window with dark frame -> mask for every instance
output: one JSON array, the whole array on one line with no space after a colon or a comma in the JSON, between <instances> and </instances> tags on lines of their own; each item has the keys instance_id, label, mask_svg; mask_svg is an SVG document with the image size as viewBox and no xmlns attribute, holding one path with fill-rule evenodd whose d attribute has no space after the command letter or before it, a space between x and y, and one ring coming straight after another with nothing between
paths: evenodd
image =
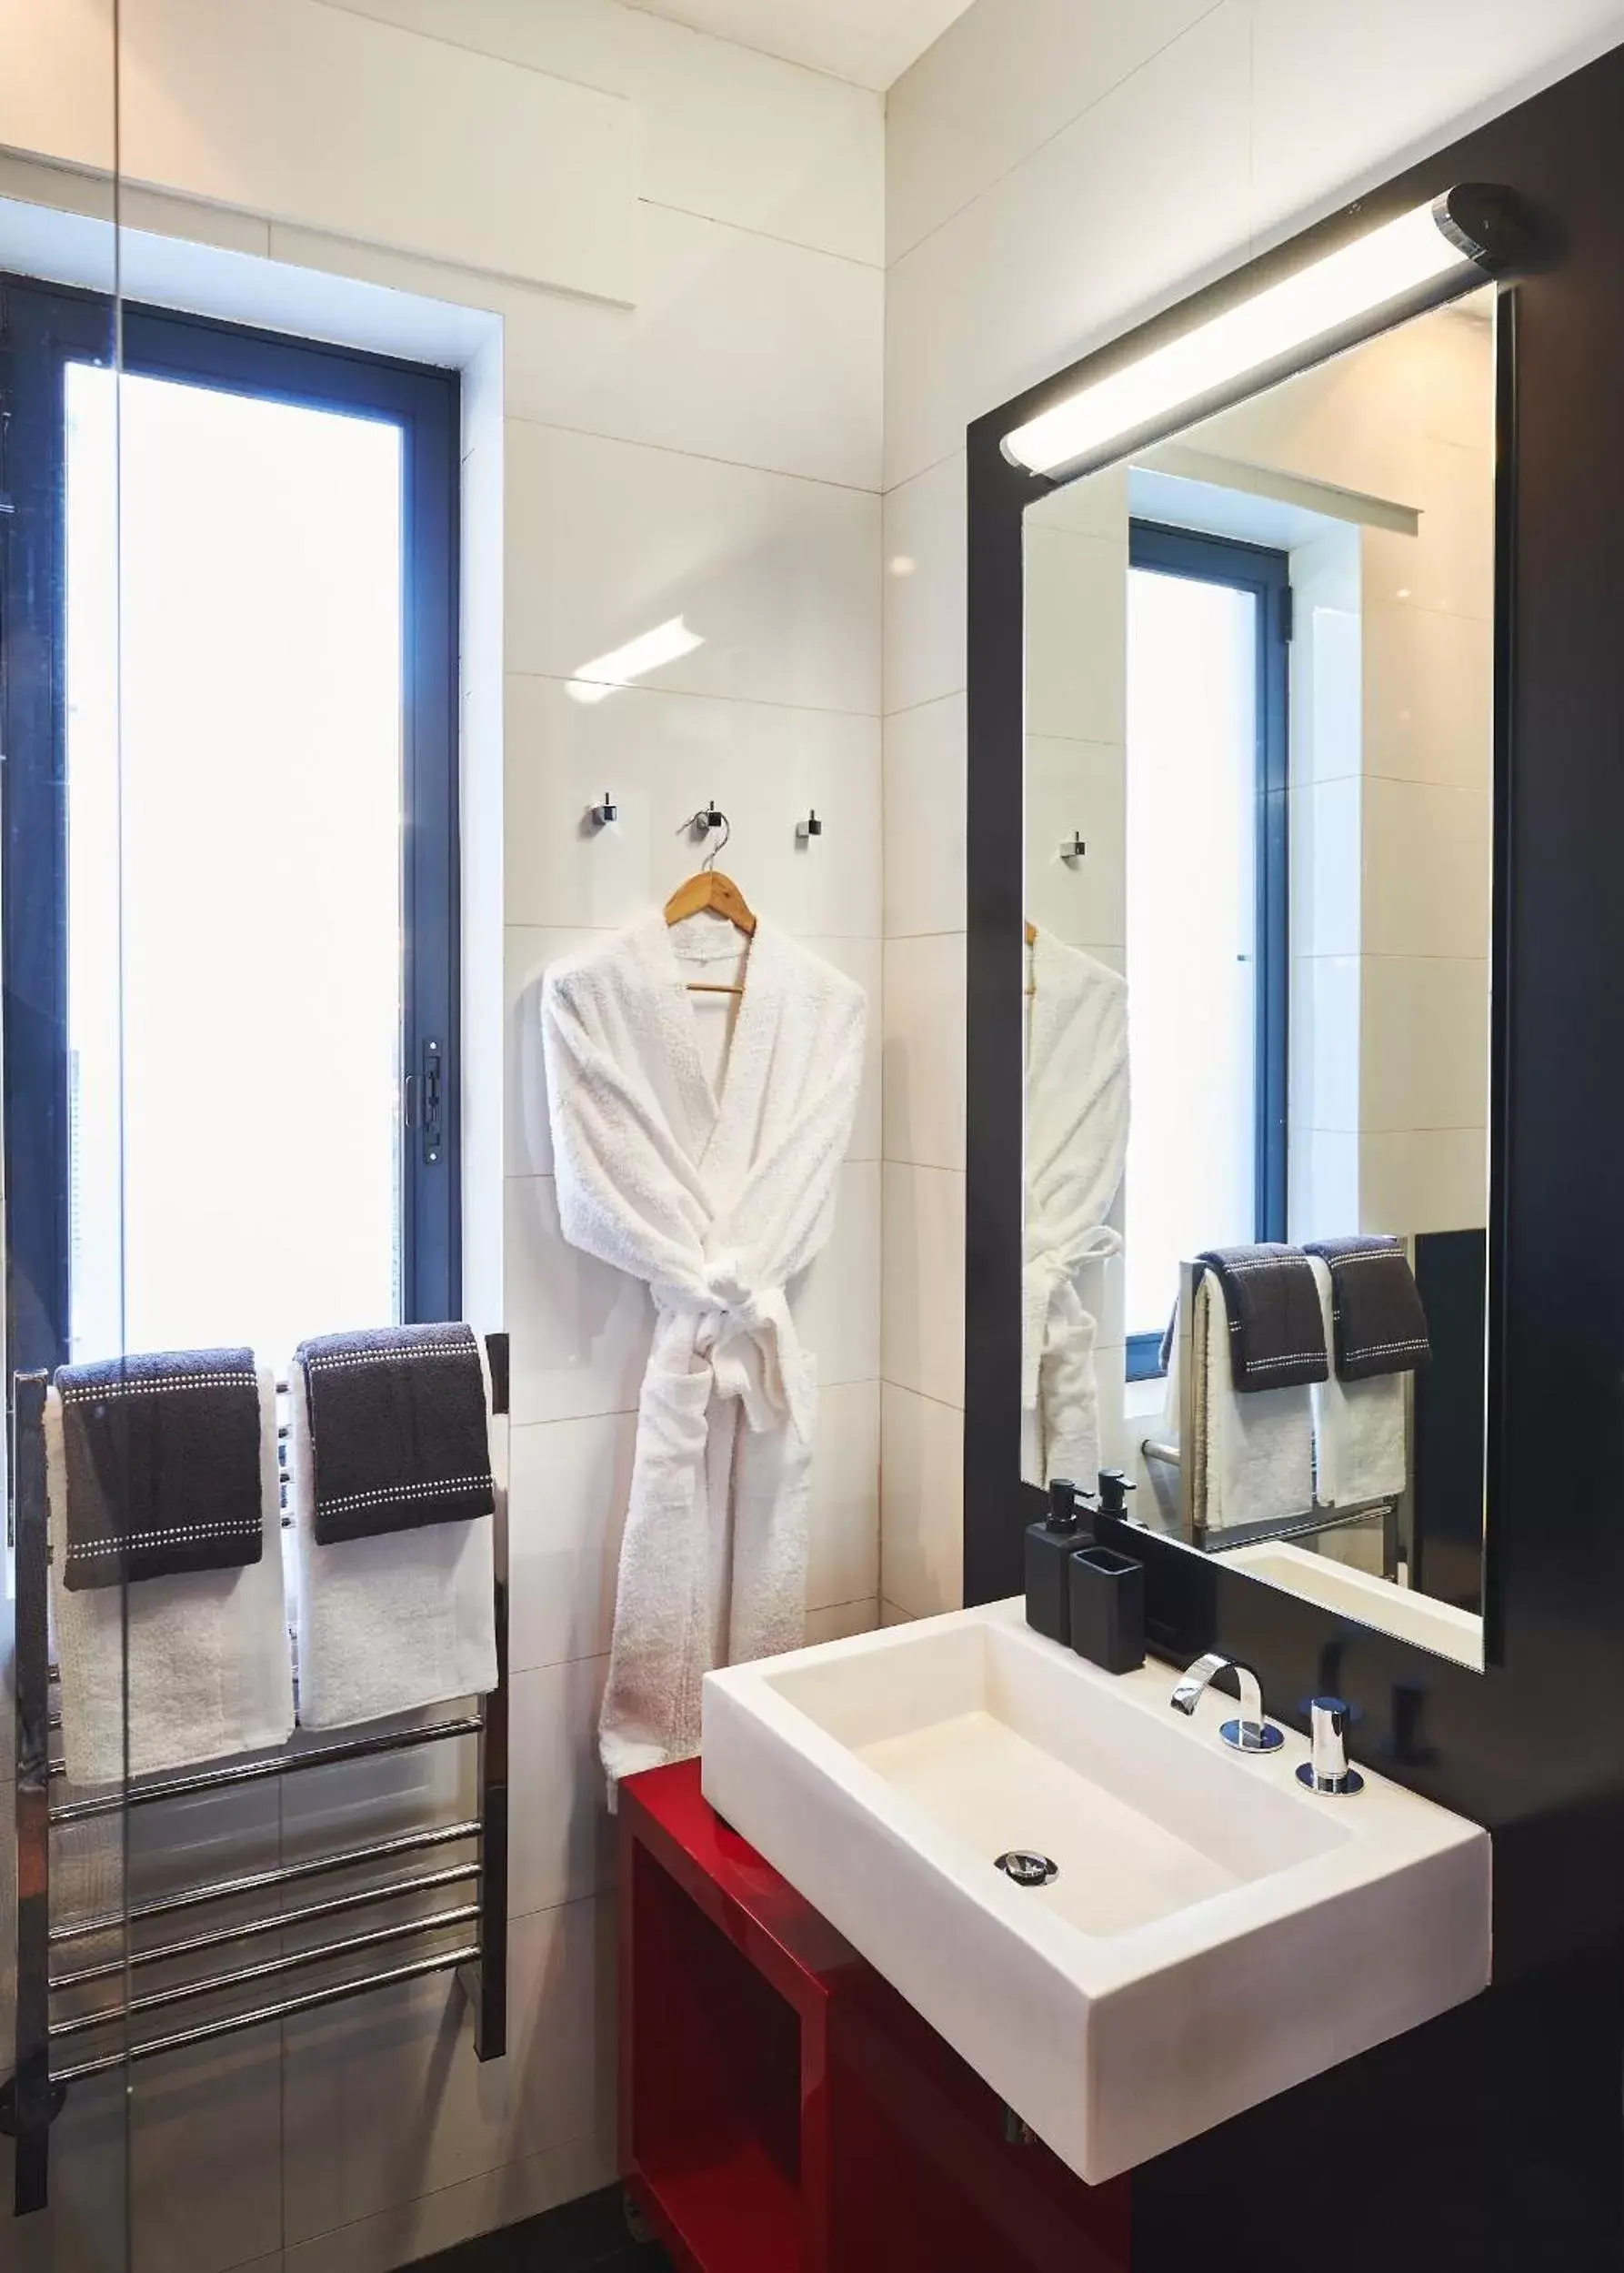
<instances>
[{"instance_id":1,"label":"window with dark frame","mask_svg":"<svg viewBox=\"0 0 1624 2273\"><path fill-rule=\"evenodd\" d=\"M1288 1210L1288 1057L1289 996L1288 850L1289 651L1293 628L1289 556L1284 551L1193 530L1136 519L1129 525L1129 569L1228 589L1249 599L1255 653L1253 695L1255 898L1254 1072L1251 1124L1252 1238L1276 1241L1286 1238ZM1127 1378L1139 1381L1162 1374L1161 1330L1128 1333Z\"/></svg>"},{"instance_id":2,"label":"window with dark frame","mask_svg":"<svg viewBox=\"0 0 1624 2273\"><path fill-rule=\"evenodd\" d=\"M236 956L248 973L226 1058L241 1070L254 1041L253 1094L209 1095L196 1157L210 1162L235 1129L253 1131L256 1171L243 1176L242 1205L269 1218L320 1185L323 1074L344 1016L371 1074L378 1183L366 1201L374 1232L376 1299L404 1322L456 1316L460 1308L457 639L460 406L456 374L139 306L119 311L119 408L112 410L114 312L105 297L0 277L0 749L5 754L0 914L4 958L4 1091L8 1363L12 1370L113 1352L74 1347L75 1220L83 1134L71 1037L70 741L78 731L69 629L85 619L82 580L94 576L117 653L116 515L98 510L113 463L124 517L123 660L112 679L115 731L114 794L132 806L116 823L118 976L119 1233L139 1204L143 1158L183 1183L186 1097L163 1098L161 1071L175 1061L179 1012L155 1043L146 1089L128 1026L155 969L175 974L175 920L143 964L139 915L213 880L216 914L192 946L210 981ZM234 518L226 558L167 561L178 593L195 595L203 630L267 590L287 598L286 622L312 632L325 680L305 655L266 655L261 680L235 689L220 708L219 807L198 798L197 724L209 693L193 695L191 769L126 799L128 697L147 667L146 749L163 749L162 682L142 644L143 568L162 553L165 467L178 468L175 527L208 526L207 479L238 448L246 495L272 500L259 527ZM342 681L351 601L372 676L355 743L366 782L338 779L352 722ZM295 723L267 764L250 730L263 709L286 728L297 687L339 687L333 715ZM235 939L218 904L232 875L261 909L294 893L282 930ZM296 920L316 943L280 991L266 981L266 956ZM368 864L369 884L343 923L342 865L353 857ZM385 1317L310 1314L303 1331L386 1323ZM145 1101L147 1123L125 1162L123 1116ZM185 817L185 842L166 844L154 810ZM345 525L353 500L369 504L375 526ZM340 569L373 560L378 574L340 584ZM331 955L330 988L310 981L319 951ZM365 933L366 956L346 960L346 938ZM284 1191L263 1164L272 1156L288 1165ZM304 1047L313 1025L326 1036L326 1058ZM211 1031L205 1021L195 1044L206 1067ZM241 826L250 788L260 827ZM197 670L219 664L202 643Z\"/></svg>"}]
</instances>

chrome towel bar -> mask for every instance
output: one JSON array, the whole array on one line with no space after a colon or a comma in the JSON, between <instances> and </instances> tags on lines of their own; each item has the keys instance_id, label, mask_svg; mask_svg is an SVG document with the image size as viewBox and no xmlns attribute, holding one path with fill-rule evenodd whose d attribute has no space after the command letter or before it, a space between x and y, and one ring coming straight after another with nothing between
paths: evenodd
<instances>
[{"instance_id":1,"label":"chrome towel bar","mask_svg":"<svg viewBox=\"0 0 1624 2273\"><path fill-rule=\"evenodd\" d=\"M473 2010L475 2055L484 2062L506 2052L508 1825L507 1545L505 1507L498 1507L495 1541L497 1684L476 1712L330 1742L296 1743L273 1755L145 1781L126 1789L52 1803L50 1787L65 1775L50 1745L61 1720L49 1694L59 1675L48 1651L48 1536L44 1430L47 1374L29 1372L13 1378L13 1535L15 1544L15 1710L16 1977L14 2076L0 2089L0 2127L15 2137L14 2215L42 2209L48 2199L49 2128L67 2086L146 2058L440 1972L455 1974ZM296 1773L470 1737L477 1746L476 1814L178 1889L109 1913L53 1924L50 1915L51 1835L63 1826ZM52 2017L52 2000L100 1981L129 1979L135 1968L194 1958L226 1945L472 1883L471 1899L135 1996L111 2006ZM52 2055L75 2037L203 1996L226 1993L427 1936L460 1931L457 1945L165 2033L127 2037L113 2049L63 2062ZM476 1844L477 1855L157 1942L135 1943L139 1926L260 1893L278 1902L281 1889L464 1843ZM117 1955L52 1971L52 1952L114 1934L123 1940ZM508 1355L506 1334L486 1337L496 1412L507 1411Z\"/></svg>"},{"instance_id":2,"label":"chrome towel bar","mask_svg":"<svg viewBox=\"0 0 1624 2273\"><path fill-rule=\"evenodd\" d=\"M129 2051L123 2048L59 2068L53 2077L53 2086L63 2087L90 2077L123 2067L128 2059L162 2054L291 2016L338 2003L358 1994L445 1971L458 1972L483 1962L479 1945L474 1944L383 1970L353 1983L344 1983L306 1992L256 2009L155 2037Z\"/></svg>"}]
</instances>

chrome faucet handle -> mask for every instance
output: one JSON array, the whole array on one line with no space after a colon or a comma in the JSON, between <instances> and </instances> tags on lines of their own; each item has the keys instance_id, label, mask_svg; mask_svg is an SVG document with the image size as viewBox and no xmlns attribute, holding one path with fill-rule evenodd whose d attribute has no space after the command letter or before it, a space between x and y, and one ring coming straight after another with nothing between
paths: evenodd
<instances>
[{"instance_id":1,"label":"chrome faucet handle","mask_svg":"<svg viewBox=\"0 0 1624 2273\"><path fill-rule=\"evenodd\" d=\"M1169 1700L1173 1707L1188 1717L1194 1715L1197 1705L1216 1675L1227 1670L1235 1672L1239 1691L1240 1715L1220 1725L1219 1735L1229 1747L1250 1755L1277 1751L1284 1743L1283 1732L1265 1717L1259 1677L1249 1665L1219 1652L1210 1652L1191 1665L1176 1686Z\"/></svg>"},{"instance_id":2,"label":"chrome faucet handle","mask_svg":"<svg viewBox=\"0 0 1624 2273\"><path fill-rule=\"evenodd\" d=\"M1364 1778L1348 1763L1345 1740L1349 1709L1341 1698L1323 1696L1309 1700L1311 1757L1297 1768L1298 1780L1308 1789L1325 1795L1352 1795L1363 1789Z\"/></svg>"}]
</instances>

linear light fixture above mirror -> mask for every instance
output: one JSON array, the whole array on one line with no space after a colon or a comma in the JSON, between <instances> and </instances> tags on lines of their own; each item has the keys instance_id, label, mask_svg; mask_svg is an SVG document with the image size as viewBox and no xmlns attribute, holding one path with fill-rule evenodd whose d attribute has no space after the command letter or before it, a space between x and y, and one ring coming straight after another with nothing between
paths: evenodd
<instances>
[{"instance_id":1,"label":"linear light fixture above mirror","mask_svg":"<svg viewBox=\"0 0 1624 2273\"><path fill-rule=\"evenodd\" d=\"M1096 469L1378 332L1505 275L1526 261L1534 240L1512 193L1491 186L1469 183L1377 227L1068 396L1004 438L1004 454L1032 472L1071 478Z\"/></svg>"}]
</instances>

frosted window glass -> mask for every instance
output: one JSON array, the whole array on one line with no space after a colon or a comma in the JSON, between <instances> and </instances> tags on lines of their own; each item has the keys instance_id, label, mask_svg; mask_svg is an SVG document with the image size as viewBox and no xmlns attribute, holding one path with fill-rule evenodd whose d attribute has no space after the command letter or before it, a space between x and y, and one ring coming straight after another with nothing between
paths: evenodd
<instances>
[{"instance_id":1,"label":"frosted window glass","mask_svg":"<svg viewBox=\"0 0 1624 2273\"><path fill-rule=\"evenodd\" d=\"M396 426L185 384L71 365L66 374L69 986L73 1346L75 1355L243 1341L276 1363L306 1332L389 1322L399 1313L402 984L402 463ZM123 567L121 619L105 536L117 511Z\"/></svg>"},{"instance_id":2,"label":"frosted window glass","mask_svg":"<svg viewBox=\"0 0 1624 2273\"><path fill-rule=\"evenodd\" d=\"M1135 568L1128 578L1127 931L1132 1113L1125 1181L1127 1332L1160 1333L1174 1306L1179 1261L1204 1249L1255 1237L1258 717L1256 598L1231 588Z\"/></svg>"}]
</instances>

